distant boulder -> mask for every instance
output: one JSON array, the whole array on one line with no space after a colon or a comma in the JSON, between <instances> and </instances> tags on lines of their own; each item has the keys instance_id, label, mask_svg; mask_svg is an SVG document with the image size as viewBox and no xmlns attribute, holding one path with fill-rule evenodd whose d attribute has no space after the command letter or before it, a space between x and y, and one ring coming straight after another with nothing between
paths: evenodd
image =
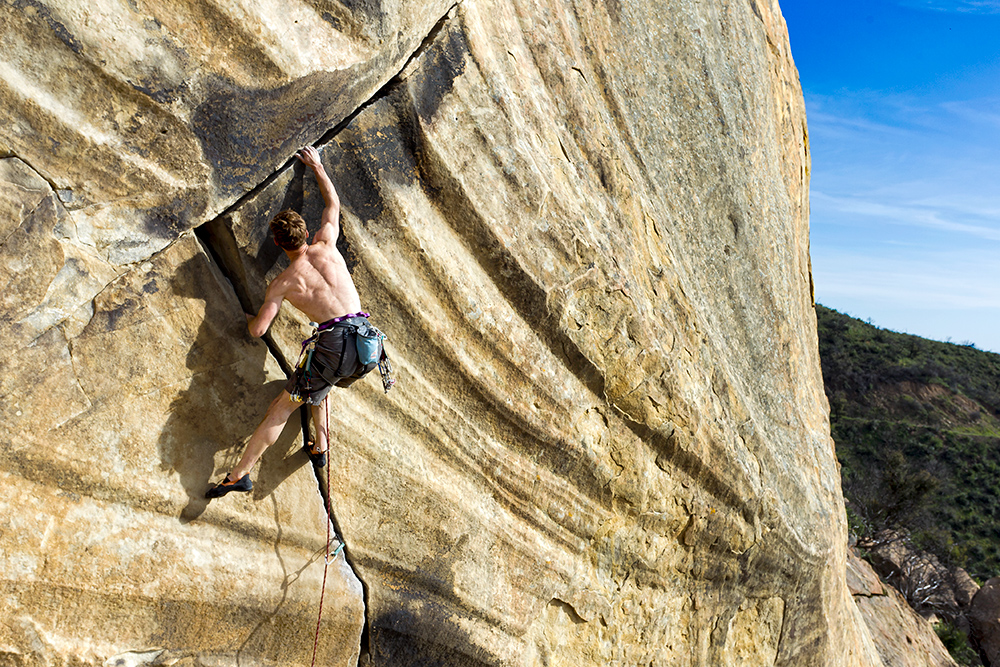
<instances>
[{"instance_id":1,"label":"distant boulder","mask_svg":"<svg viewBox=\"0 0 1000 667\"><path fill-rule=\"evenodd\" d=\"M972 637L978 644L981 656L985 660L987 667L993 667L1000 666L1000 577L993 577L975 594L967 613L972 631Z\"/></svg>"},{"instance_id":2,"label":"distant boulder","mask_svg":"<svg viewBox=\"0 0 1000 667\"><path fill-rule=\"evenodd\" d=\"M981 588L963 568L956 568L952 573L954 593L956 601L962 609L966 609L971 604L974 598Z\"/></svg>"}]
</instances>

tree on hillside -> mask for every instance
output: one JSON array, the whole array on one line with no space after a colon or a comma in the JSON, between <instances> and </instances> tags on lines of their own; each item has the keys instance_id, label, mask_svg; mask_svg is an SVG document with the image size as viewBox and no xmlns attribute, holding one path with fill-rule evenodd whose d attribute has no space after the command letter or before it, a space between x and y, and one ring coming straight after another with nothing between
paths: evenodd
<instances>
[{"instance_id":1,"label":"tree on hillside","mask_svg":"<svg viewBox=\"0 0 1000 667\"><path fill-rule=\"evenodd\" d=\"M886 455L882 462L863 471L853 473L844 479L844 493L849 502L851 527L857 538L859 548L869 550L878 546L890 535L901 529L909 530L921 523L930 495L937 489L938 481L926 470L912 468L901 451L895 450Z\"/></svg>"}]
</instances>

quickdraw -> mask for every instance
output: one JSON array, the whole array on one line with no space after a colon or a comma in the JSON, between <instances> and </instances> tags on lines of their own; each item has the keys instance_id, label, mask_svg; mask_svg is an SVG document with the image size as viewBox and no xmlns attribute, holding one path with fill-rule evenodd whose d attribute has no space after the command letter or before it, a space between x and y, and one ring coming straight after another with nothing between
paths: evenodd
<instances>
[{"instance_id":1,"label":"quickdraw","mask_svg":"<svg viewBox=\"0 0 1000 667\"><path fill-rule=\"evenodd\" d=\"M378 363L378 367L383 384L384 392L387 394L390 389L395 385L395 379L391 377L392 371L391 363L385 351L384 342L387 336L376 329L382 342L382 351Z\"/></svg>"}]
</instances>

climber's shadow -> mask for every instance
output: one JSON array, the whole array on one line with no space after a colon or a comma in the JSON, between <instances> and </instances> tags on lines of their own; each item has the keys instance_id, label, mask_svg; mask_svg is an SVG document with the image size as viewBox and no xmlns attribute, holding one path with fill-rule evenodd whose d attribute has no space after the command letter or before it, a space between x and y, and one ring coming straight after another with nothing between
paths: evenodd
<instances>
[{"instance_id":1,"label":"climber's shadow","mask_svg":"<svg viewBox=\"0 0 1000 667\"><path fill-rule=\"evenodd\" d=\"M161 469L175 471L189 500L180 513L180 520L185 523L200 517L209 501L203 496L211 484L220 480L238 461L248 438L263 417L270 402L282 390L283 380L266 381L269 352L265 344L249 335L244 314L228 284L207 254L198 254L177 267L170 287L178 298L204 300L204 311L195 340L187 355L186 364L191 376L190 385L178 393L171 403L169 416L158 439ZM275 444L266 451L254 474L254 499L265 498L296 469L308 463L308 458L301 448L300 427L297 415L293 415Z\"/></svg>"}]
</instances>

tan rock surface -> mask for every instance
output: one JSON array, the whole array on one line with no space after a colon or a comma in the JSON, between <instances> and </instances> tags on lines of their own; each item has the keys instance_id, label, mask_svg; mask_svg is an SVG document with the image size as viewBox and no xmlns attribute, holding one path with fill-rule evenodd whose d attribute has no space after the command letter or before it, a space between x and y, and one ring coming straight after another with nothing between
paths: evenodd
<instances>
[{"instance_id":1,"label":"tan rock surface","mask_svg":"<svg viewBox=\"0 0 1000 667\"><path fill-rule=\"evenodd\" d=\"M899 591L889 585L882 583L871 565L849 549L847 579L857 605L865 621L884 664L894 667L958 667L934 631L933 626L913 610Z\"/></svg>"},{"instance_id":2,"label":"tan rock surface","mask_svg":"<svg viewBox=\"0 0 1000 667\"><path fill-rule=\"evenodd\" d=\"M953 572L954 586L956 602L963 610L969 606L980 589L980 587L963 568L956 568Z\"/></svg>"},{"instance_id":3,"label":"tan rock surface","mask_svg":"<svg viewBox=\"0 0 1000 667\"><path fill-rule=\"evenodd\" d=\"M430 665L879 665L880 659L844 581L846 526L818 361L808 253L808 159L802 98L777 3L503 1L326 3L79 2L22 2L0 16L3 171L0 276L7 285L2 312L0 467L7 492L0 534L0 657L10 664L305 663L310 657L326 520L293 423L255 472L255 493L206 504L200 497L210 479L228 469L272 395L304 329L301 318L283 313L268 347L247 337L240 309L256 306L282 258L262 230L270 213L289 204L315 217L318 193L299 167L279 169L297 146L327 134L322 155L344 199L344 249L374 323L388 332L400 386L384 396L374 377L337 396L331 494L349 558L331 566L322 664Z\"/></svg>"},{"instance_id":4,"label":"tan rock surface","mask_svg":"<svg viewBox=\"0 0 1000 667\"><path fill-rule=\"evenodd\" d=\"M846 573L847 585L853 596L864 596L885 595L885 588L878 576L869 563L860 558L853 549L849 549L847 555L848 556Z\"/></svg>"},{"instance_id":5,"label":"tan rock surface","mask_svg":"<svg viewBox=\"0 0 1000 667\"><path fill-rule=\"evenodd\" d=\"M0 478L4 492L0 507L0 661L15 665L43 665L66 661L96 665L130 649L160 646L160 660L195 653L202 659L231 660L237 656L305 663L311 655L325 543L326 517L313 472L292 427L262 462L253 496L209 504L202 498L209 481L235 462L242 439L249 433L283 375L262 343L251 341L231 290L193 235L186 234L147 261L123 271L84 308L64 314L61 322L38 334L36 328L79 289L92 289L87 269L113 271L69 240L74 216L18 159L4 160L3 209L14 212L16 226L0 249L0 277L9 287L2 325L4 340L17 343L0 357ZM331 613L327 614L321 654L328 664L356 665L363 610L361 584L342 560L330 568Z\"/></svg>"},{"instance_id":6,"label":"tan rock surface","mask_svg":"<svg viewBox=\"0 0 1000 667\"><path fill-rule=\"evenodd\" d=\"M311 141L344 119L397 71L450 4L443 2L376 2L345 5L328 2L211 2L187 0L167 4L145 0L107 0L99 3L49 0L12 3L0 16L0 36L5 48L0 82L0 125L6 128L1 146L30 164L57 187L69 207L78 211L77 222L81 235L114 264L139 261L172 241L179 233L215 215L267 177L304 142Z\"/></svg>"}]
</instances>

